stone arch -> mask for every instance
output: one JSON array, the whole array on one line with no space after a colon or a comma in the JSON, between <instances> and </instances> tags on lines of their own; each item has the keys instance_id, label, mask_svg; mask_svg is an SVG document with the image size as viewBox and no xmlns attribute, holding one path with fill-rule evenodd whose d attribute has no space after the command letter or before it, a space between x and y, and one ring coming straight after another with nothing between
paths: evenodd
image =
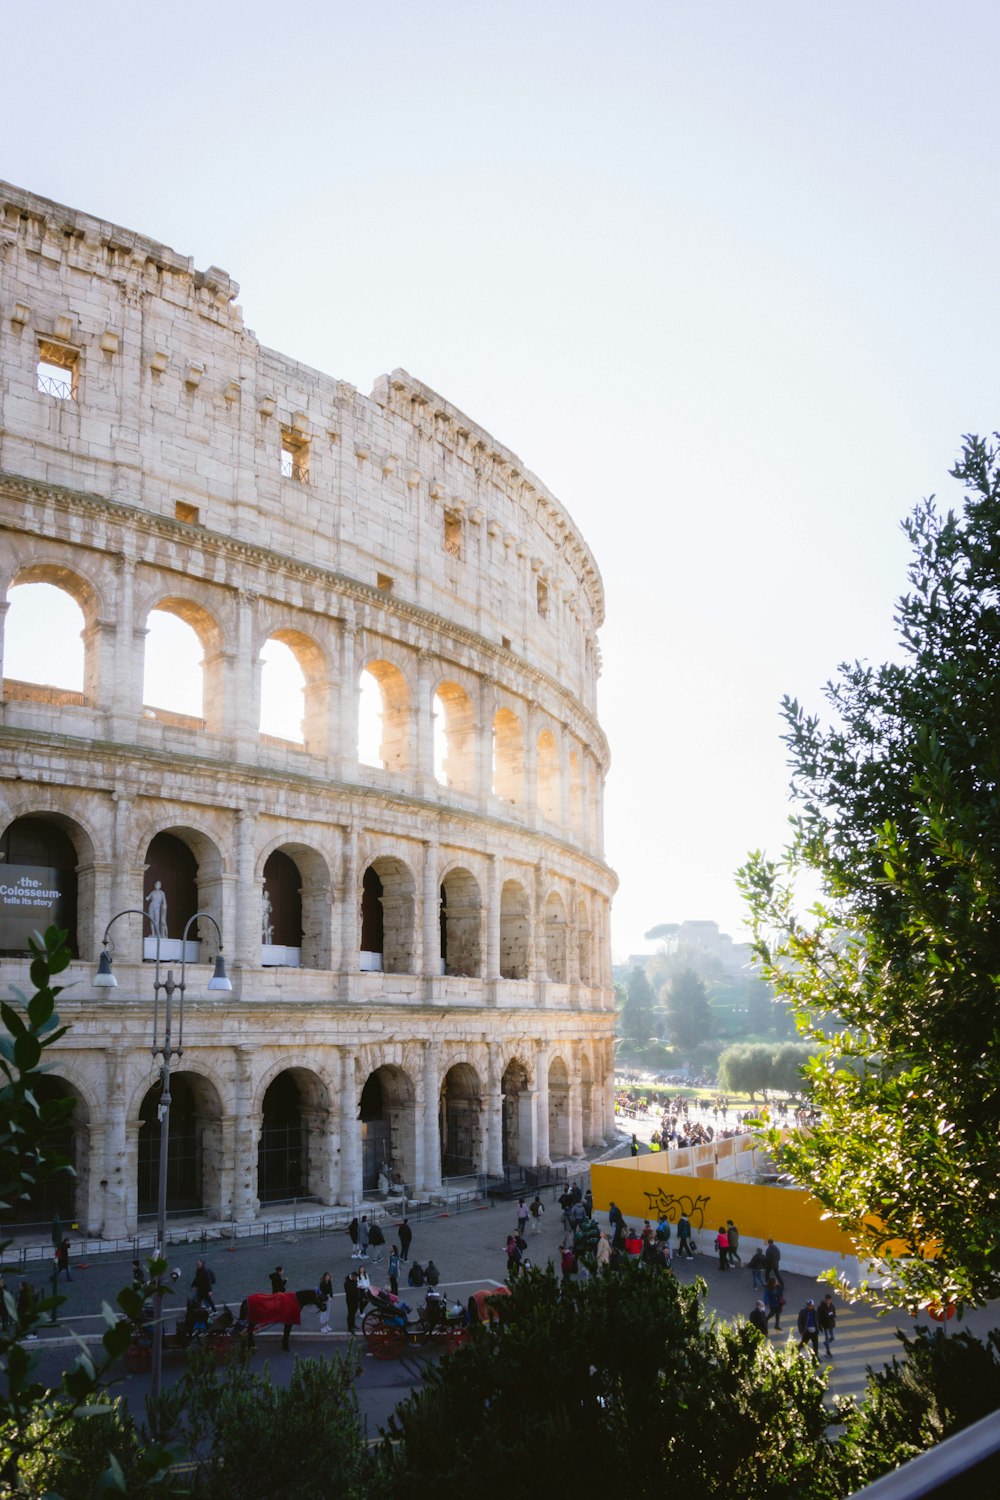
<instances>
[{"instance_id":1,"label":"stone arch","mask_svg":"<svg viewBox=\"0 0 1000 1500\"><path fill-rule=\"evenodd\" d=\"M546 727L539 732L536 743L536 799L538 808L543 817L551 822L559 823L561 807L559 753L555 734Z\"/></svg>"},{"instance_id":2,"label":"stone arch","mask_svg":"<svg viewBox=\"0 0 1000 1500\"><path fill-rule=\"evenodd\" d=\"M298 966L317 969L331 968L332 912L332 883L328 862L316 849L298 842L275 840L260 865L261 921L261 961L264 966Z\"/></svg>"},{"instance_id":3,"label":"stone arch","mask_svg":"<svg viewBox=\"0 0 1000 1500\"><path fill-rule=\"evenodd\" d=\"M81 824L55 809L33 809L11 819L0 836L0 873L10 895L0 909L0 953L27 953L27 935L54 922L67 931L71 955L87 957L90 944L96 895L93 841ZM83 946L80 941L80 934L87 935ZM53 899L46 893L59 892Z\"/></svg>"},{"instance_id":4,"label":"stone arch","mask_svg":"<svg viewBox=\"0 0 1000 1500\"><path fill-rule=\"evenodd\" d=\"M217 616L205 604L189 597L167 593L147 603L140 617L140 624L149 632L149 617L155 612L173 615L194 631L203 650L202 671L202 705L200 715L179 714L166 707L148 703L144 662L143 710L145 716L191 728L204 728L214 733L225 733L228 717L225 688L226 654L225 636Z\"/></svg>"},{"instance_id":5,"label":"stone arch","mask_svg":"<svg viewBox=\"0 0 1000 1500\"><path fill-rule=\"evenodd\" d=\"M526 980L529 975L530 955L531 905L527 890L517 880L506 880L501 889L500 928L500 974L505 979Z\"/></svg>"},{"instance_id":6,"label":"stone arch","mask_svg":"<svg viewBox=\"0 0 1000 1500\"><path fill-rule=\"evenodd\" d=\"M437 779L450 789L462 793L472 793L476 790L475 713L472 699L461 685L451 680L442 680L433 694L434 715L436 722L436 741L438 728L443 742L443 757L435 756Z\"/></svg>"},{"instance_id":7,"label":"stone arch","mask_svg":"<svg viewBox=\"0 0 1000 1500\"><path fill-rule=\"evenodd\" d=\"M145 866L142 906L148 911L150 898L158 879L166 897L167 938L170 943L180 943L186 923L196 911L204 911L214 918L221 930L223 925L222 895L223 859L219 847L208 834L189 825L175 825L158 830L150 836L138 863ZM208 924L205 929L193 926L188 937L189 942L207 942L214 953L217 939L214 929ZM155 938L147 937L144 941L143 957L155 958ZM161 939L161 956L180 957L168 948L165 956ZM200 955L196 951L187 953L189 961L197 961Z\"/></svg>"},{"instance_id":8,"label":"stone arch","mask_svg":"<svg viewBox=\"0 0 1000 1500\"><path fill-rule=\"evenodd\" d=\"M534 1123L532 1117L533 1094L530 1088L528 1067L520 1057L513 1057L508 1062L501 1079L502 1162L504 1166L532 1164L532 1145L534 1137Z\"/></svg>"},{"instance_id":9,"label":"stone arch","mask_svg":"<svg viewBox=\"0 0 1000 1500\"><path fill-rule=\"evenodd\" d=\"M587 904L579 899L576 910L576 928L577 962L579 981L582 985L589 987L592 983L592 934L590 913Z\"/></svg>"},{"instance_id":10,"label":"stone arch","mask_svg":"<svg viewBox=\"0 0 1000 1500\"><path fill-rule=\"evenodd\" d=\"M570 1081L568 1068L562 1057L557 1055L550 1060L548 1078L549 1118L549 1148L551 1157L568 1157L571 1153L570 1108Z\"/></svg>"},{"instance_id":11,"label":"stone arch","mask_svg":"<svg viewBox=\"0 0 1000 1500\"><path fill-rule=\"evenodd\" d=\"M325 1202L328 1179L330 1094L325 1082L317 1073L303 1066L279 1066L261 1080L257 1107L259 1123L257 1170L257 1197L262 1204L309 1198Z\"/></svg>"},{"instance_id":12,"label":"stone arch","mask_svg":"<svg viewBox=\"0 0 1000 1500\"><path fill-rule=\"evenodd\" d=\"M97 623L102 613L101 596L94 584L80 573L52 560L38 558L17 567L7 587L8 612L3 633L4 669L3 698L51 702L61 706L76 704L100 706L100 634ZM43 682L37 677L13 680L6 664L12 644L17 639L18 623L17 601L10 597L15 589L35 584L44 584L66 595L78 609L81 621L80 636L83 648L82 667L78 681L57 685ZM54 655L47 655L47 661L56 659Z\"/></svg>"},{"instance_id":13,"label":"stone arch","mask_svg":"<svg viewBox=\"0 0 1000 1500\"><path fill-rule=\"evenodd\" d=\"M219 1092L214 1082L205 1074L185 1066L170 1073L171 1102L169 1128L166 1202L168 1212L202 1212L220 1218L225 1210L222 1200L222 1179L225 1168L222 1125L223 1111ZM161 1084L158 1078L145 1092L138 1107L139 1128L136 1165L138 1217L156 1214L159 1177L161 1126L159 1115Z\"/></svg>"},{"instance_id":14,"label":"stone arch","mask_svg":"<svg viewBox=\"0 0 1000 1500\"><path fill-rule=\"evenodd\" d=\"M360 672L359 691L363 692L365 674L374 682L378 693L381 724L377 763L385 772L404 773L411 769L412 757L410 748L411 730L411 694L406 676L396 664L384 658L376 658L367 661Z\"/></svg>"},{"instance_id":15,"label":"stone arch","mask_svg":"<svg viewBox=\"0 0 1000 1500\"><path fill-rule=\"evenodd\" d=\"M440 898L441 953L445 974L479 978L483 971L482 951L483 911L482 895L478 882L467 868L455 866L446 873L441 883Z\"/></svg>"},{"instance_id":16,"label":"stone arch","mask_svg":"<svg viewBox=\"0 0 1000 1500\"><path fill-rule=\"evenodd\" d=\"M495 712L493 727L492 791L495 796L515 804L522 801L524 793L524 736L522 722L510 708L502 707Z\"/></svg>"},{"instance_id":17,"label":"stone arch","mask_svg":"<svg viewBox=\"0 0 1000 1500\"><path fill-rule=\"evenodd\" d=\"M287 725L289 732L277 737L299 744L309 753L326 753L328 746L328 728L331 673L327 654L316 640L298 629L279 625L271 630L261 643L260 652L273 639L289 649L302 676L302 711L300 723ZM265 675L274 668L265 663L262 670L262 700Z\"/></svg>"},{"instance_id":18,"label":"stone arch","mask_svg":"<svg viewBox=\"0 0 1000 1500\"><path fill-rule=\"evenodd\" d=\"M409 1074L397 1064L383 1063L370 1073L361 1092L360 1109L363 1192L377 1191L383 1166L389 1166L389 1184L413 1186L416 1174L416 1092Z\"/></svg>"},{"instance_id":19,"label":"stone arch","mask_svg":"<svg viewBox=\"0 0 1000 1500\"><path fill-rule=\"evenodd\" d=\"M550 891L546 899L544 912L545 934L545 964L547 977L554 982L566 983L568 979L568 934L565 907L561 896L555 891Z\"/></svg>"},{"instance_id":20,"label":"stone arch","mask_svg":"<svg viewBox=\"0 0 1000 1500\"><path fill-rule=\"evenodd\" d=\"M361 896L361 933L362 967L387 973L414 973L415 915L415 881L407 865L399 857L384 855L371 860L364 871ZM381 956L381 963L373 961Z\"/></svg>"},{"instance_id":21,"label":"stone arch","mask_svg":"<svg viewBox=\"0 0 1000 1500\"><path fill-rule=\"evenodd\" d=\"M478 1174L482 1169L483 1145L483 1091L478 1072L470 1063L464 1061L451 1065L442 1079L439 1101L439 1109L442 1177Z\"/></svg>"},{"instance_id":22,"label":"stone arch","mask_svg":"<svg viewBox=\"0 0 1000 1500\"><path fill-rule=\"evenodd\" d=\"M87 1221L90 1172L90 1128L94 1113L91 1103L73 1080L58 1072L50 1072L38 1079L32 1090L39 1105L69 1098L74 1102L70 1115L53 1127L47 1139L47 1149L65 1158L74 1172L60 1172L33 1186L27 1198L13 1199L4 1211L5 1225L36 1226L41 1238L46 1239L53 1216L58 1213L67 1228L76 1220Z\"/></svg>"}]
</instances>

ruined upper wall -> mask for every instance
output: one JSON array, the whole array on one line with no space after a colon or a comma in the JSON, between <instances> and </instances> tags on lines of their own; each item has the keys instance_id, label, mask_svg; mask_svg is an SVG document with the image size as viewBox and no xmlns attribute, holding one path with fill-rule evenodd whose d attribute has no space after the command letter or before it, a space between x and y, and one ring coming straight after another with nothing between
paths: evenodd
<instances>
[{"instance_id":1,"label":"ruined upper wall","mask_svg":"<svg viewBox=\"0 0 1000 1500\"><path fill-rule=\"evenodd\" d=\"M371 396L262 346L243 322L236 282L216 267L199 273L191 260L141 235L0 183L0 470L114 499L324 567L411 602L505 646L558 679L592 709L599 658L596 635L604 616L603 588L594 559L565 509L511 452L435 393L401 370L379 379ZM61 399L38 388L39 350L62 362L73 378L74 399Z\"/></svg>"}]
</instances>

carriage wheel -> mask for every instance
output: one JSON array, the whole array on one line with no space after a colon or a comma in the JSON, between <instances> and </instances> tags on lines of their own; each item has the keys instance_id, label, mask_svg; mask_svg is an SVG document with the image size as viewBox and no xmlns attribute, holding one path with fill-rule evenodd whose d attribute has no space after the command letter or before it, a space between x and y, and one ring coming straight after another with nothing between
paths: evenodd
<instances>
[{"instance_id":1,"label":"carriage wheel","mask_svg":"<svg viewBox=\"0 0 1000 1500\"><path fill-rule=\"evenodd\" d=\"M368 1348L373 1357L380 1360L388 1360L400 1357L405 1350L407 1341L405 1332L400 1327L382 1323L373 1329L367 1336Z\"/></svg>"},{"instance_id":2,"label":"carriage wheel","mask_svg":"<svg viewBox=\"0 0 1000 1500\"><path fill-rule=\"evenodd\" d=\"M361 1323L361 1332L367 1339L374 1330L383 1326L383 1318L381 1313L376 1310L370 1310L363 1315Z\"/></svg>"}]
</instances>

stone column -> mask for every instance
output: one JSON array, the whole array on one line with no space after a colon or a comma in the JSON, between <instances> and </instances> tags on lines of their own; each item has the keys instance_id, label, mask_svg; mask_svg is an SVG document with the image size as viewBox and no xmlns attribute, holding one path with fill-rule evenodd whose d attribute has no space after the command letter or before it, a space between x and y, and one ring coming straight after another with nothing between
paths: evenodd
<instances>
[{"instance_id":1,"label":"stone column","mask_svg":"<svg viewBox=\"0 0 1000 1500\"><path fill-rule=\"evenodd\" d=\"M360 912L361 892L358 849L358 829L353 825L347 825L343 830L343 853L342 858L343 880L340 894L341 914L340 970L346 975L357 973L360 967Z\"/></svg>"},{"instance_id":2,"label":"stone column","mask_svg":"<svg viewBox=\"0 0 1000 1500\"><path fill-rule=\"evenodd\" d=\"M114 630L109 634L100 634L95 643L107 659L100 662L98 668L98 681L108 715L108 733L110 738L118 742L131 740L140 707L145 631L136 632L134 616L134 559L122 554L116 561L116 589Z\"/></svg>"},{"instance_id":3,"label":"stone column","mask_svg":"<svg viewBox=\"0 0 1000 1500\"><path fill-rule=\"evenodd\" d=\"M358 763L358 747L357 743L360 687L360 671L356 656L356 632L353 624L345 620L341 622L340 641L340 671L339 720L333 730L335 737L332 742L335 747L335 757L342 779L355 780Z\"/></svg>"},{"instance_id":4,"label":"stone column","mask_svg":"<svg viewBox=\"0 0 1000 1500\"><path fill-rule=\"evenodd\" d=\"M433 701L431 687L431 677L435 659L430 652L421 650L418 657L417 703L416 707L415 778L417 789L424 795L431 795L436 787L434 768Z\"/></svg>"},{"instance_id":5,"label":"stone column","mask_svg":"<svg viewBox=\"0 0 1000 1500\"><path fill-rule=\"evenodd\" d=\"M549 1140L549 1085L548 1081L549 1053L548 1044L539 1041L536 1045L535 1065L536 1071L536 1102L535 1147L534 1156L538 1166L551 1166Z\"/></svg>"},{"instance_id":6,"label":"stone column","mask_svg":"<svg viewBox=\"0 0 1000 1500\"><path fill-rule=\"evenodd\" d=\"M253 1070L255 1050L251 1045L240 1045L235 1048L235 1084L233 1110L231 1117L232 1154L231 1197L233 1215L238 1221L252 1220L260 1209L257 1193L259 1128L253 1105L255 1089Z\"/></svg>"},{"instance_id":7,"label":"stone column","mask_svg":"<svg viewBox=\"0 0 1000 1500\"><path fill-rule=\"evenodd\" d=\"M363 1182L359 1112L360 1104L360 1093L355 1056L350 1049L341 1048L342 1070L342 1084L339 1109L340 1151L340 1171L339 1198L341 1203L350 1206L360 1202L363 1196Z\"/></svg>"},{"instance_id":8,"label":"stone column","mask_svg":"<svg viewBox=\"0 0 1000 1500\"><path fill-rule=\"evenodd\" d=\"M535 875L530 928L531 932L528 977L539 984L540 1000L544 1003L544 982L547 978L546 959L545 913L545 866L540 860L535 867Z\"/></svg>"},{"instance_id":9,"label":"stone column","mask_svg":"<svg viewBox=\"0 0 1000 1500\"><path fill-rule=\"evenodd\" d=\"M568 1106L569 1144L571 1156L578 1157L584 1155L582 1120L582 1093L579 1075L579 1059L577 1055L573 1074L570 1079L569 1086Z\"/></svg>"},{"instance_id":10,"label":"stone column","mask_svg":"<svg viewBox=\"0 0 1000 1500\"><path fill-rule=\"evenodd\" d=\"M493 728L496 705L496 684L491 678L484 678L481 684L477 712L476 742L478 753L478 799L481 810L485 811L488 807L493 788Z\"/></svg>"},{"instance_id":11,"label":"stone column","mask_svg":"<svg viewBox=\"0 0 1000 1500\"><path fill-rule=\"evenodd\" d=\"M243 761L255 758L260 735L260 703L262 664L256 645L256 593L241 588L237 594L236 640L237 644L236 658L232 666L232 722L221 727L221 732L228 733L234 744L237 759ZM210 717L206 708L206 720Z\"/></svg>"},{"instance_id":12,"label":"stone column","mask_svg":"<svg viewBox=\"0 0 1000 1500\"><path fill-rule=\"evenodd\" d=\"M423 1118L418 1123L424 1142L424 1170L423 1189L428 1192L440 1191L441 1187L441 1148L439 1108L441 1077L440 1043L428 1040L424 1045L423 1090Z\"/></svg>"},{"instance_id":13,"label":"stone column","mask_svg":"<svg viewBox=\"0 0 1000 1500\"><path fill-rule=\"evenodd\" d=\"M437 842L428 840L423 843L422 899L422 921L417 925L421 935L422 953L416 955L415 970L430 979L440 977L441 971L439 852ZM428 988L428 997L433 998L434 988L432 984Z\"/></svg>"},{"instance_id":14,"label":"stone column","mask_svg":"<svg viewBox=\"0 0 1000 1500\"><path fill-rule=\"evenodd\" d=\"M261 949L262 887L255 875L256 853L256 813L252 807L236 808L234 837L236 872L234 898L231 902L233 910L226 913L227 925L223 927L223 943L234 967L254 969L260 966ZM214 936L210 927L204 936Z\"/></svg>"},{"instance_id":15,"label":"stone column","mask_svg":"<svg viewBox=\"0 0 1000 1500\"><path fill-rule=\"evenodd\" d=\"M135 1178L136 1155L128 1149L126 1112L127 1058L124 1047L114 1046L104 1052L104 1097L105 1101L103 1162L93 1162L91 1168L92 1180L96 1179L102 1203L102 1233L105 1238L125 1238L130 1231L129 1200L130 1177Z\"/></svg>"},{"instance_id":16,"label":"stone column","mask_svg":"<svg viewBox=\"0 0 1000 1500\"><path fill-rule=\"evenodd\" d=\"M496 855L490 854L487 858L486 931L486 955L485 978L490 981L500 979L500 934L501 894L499 861Z\"/></svg>"},{"instance_id":17,"label":"stone column","mask_svg":"<svg viewBox=\"0 0 1000 1500\"><path fill-rule=\"evenodd\" d=\"M492 1176L501 1176L503 1171L502 1104L502 1093L498 1054L495 1046L488 1044L487 1093L484 1103L487 1135L485 1156L486 1172Z\"/></svg>"}]
</instances>

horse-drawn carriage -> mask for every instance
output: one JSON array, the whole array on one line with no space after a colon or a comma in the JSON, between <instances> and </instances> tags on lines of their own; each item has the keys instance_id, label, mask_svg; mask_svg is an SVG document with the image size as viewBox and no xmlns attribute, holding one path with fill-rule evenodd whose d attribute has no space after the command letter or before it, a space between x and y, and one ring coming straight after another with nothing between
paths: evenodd
<instances>
[{"instance_id":1,"label":"horse-drawn carriage","mask_svg":"<svg viewBox=\"0 0 1000 1500\"><path fill-rule=\"evenodd\" d=\"M228 1307L216 1310L195 1299L189 1299L184 1316L176 1321L172 1332L164 1328L162 1349L186 1351L193 1347L201 1347L210 1351L217 1360L228 1358L237 1347L244 1331ZM153 1334L153 1308L148 1304L144 1306L142 1319L133 1321L131 1327L131 1341L125 1355L126 1369L131 1373L148 1373L152 1366Z\"/></svg>"},{"instance_id":2,"label":"horse-drawn carriage","mask_svg":"<svg viewBox=\"0 0 1000 1500\"><path fill-rule=\"evenodd\" d=\"M369 1351L376 1359L392 1359L400 1356L412 1345L439 1344L447 1351L455 1350L468 1340L469 1333L466 1309L459 1303L449 1304L445 1297L432 1288L420 1308L415 1310L386 1290L372 1286L368 1293L368 1303L360 1325Z\"/></svg>"}]
</instances>

